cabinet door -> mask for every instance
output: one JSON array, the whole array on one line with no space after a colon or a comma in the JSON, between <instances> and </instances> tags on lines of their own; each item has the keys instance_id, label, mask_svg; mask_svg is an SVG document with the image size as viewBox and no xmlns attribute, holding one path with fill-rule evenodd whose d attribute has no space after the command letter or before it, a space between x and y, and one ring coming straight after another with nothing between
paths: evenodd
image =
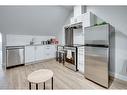
<instances>
[{"instance_id":1,"label":"cabinet door","mask_svg":"<svg viewBox=\"0 0 127 95\"><path fill-rule=\"evenodd\" d=\"M43 46L35 46L35 60L37 61L45 59L44 56L44 51L45 53Z\"/></svg>"},{"instance_id":2,"label":"cabinet door","mask_svg":"<svg viewBox=\"0 0 127 95\"><path fill-rule=\"evenodd\" d=\"M28 63L36 61L35 60L35 50L34 46L26 46L25 49L25 63Z\"/></svg>"},{"instance_id":3,"label":"cabinet door","mask_svg":"<svg viewBox=\"0 0 127 95\"><path fill-rule=\"evenodd\" d=\"M55 58L55 55L56 49L54 45L47 45L44 47L45 51L45 57L46 59Z\"/></svg>"},{"instance_id":4,"label":"cabinet door","mask_svg":"<svg viewBox=\"0 0 127 95\"><path fill-rule=\"evenodd\" d=\"M85 13L83 19L84 17L83 21L84 19L83 23L83 27L87 27L91 26L90 23L90 13Z\"/></svg>"},{"instance_id":5,"label":"cabinet door","mask_svg":"<svg viewBox=\"0 0 127 95\"><path fill-rule=\"evenodd\" d=\"M51 51L50 58L55 58L56 54L56 49L55 45L51 45L50 48L50 53Z\"/></svg>"},{"instance_id":6,"label":"cabinet door","mask_svg":"<svg viewBox=\"0 0 127 95\"><path fill-rule=\"evenodd\" d=\"M85 58L84 51L84 47L80 47L78 50L78 68L80 72L84 73L84 68Z\"/></svg>"},{"instance_id":7,"label":"cabinet door","mask_svg":"<svg viewBox=\"0 0 127 95\"><path fill-rule=\"evenodd\" d=\"M83 19L83 27L87 27L92 26L97 22L95 22L95 18L94 14L90 13L92 12L88 12L84 14L82 15L84 15L82 19Z\"/></svg>"},{"instance_id":8,"label":"cabinet door","mask_svg":"<svg viewBox=\"0 0 127 95\"><path fill-rule=\"evenodd\" d=\"M84 55L79 54L78 57L78 70L83 73L84 73Z\"/></svg>"}]
</instances>

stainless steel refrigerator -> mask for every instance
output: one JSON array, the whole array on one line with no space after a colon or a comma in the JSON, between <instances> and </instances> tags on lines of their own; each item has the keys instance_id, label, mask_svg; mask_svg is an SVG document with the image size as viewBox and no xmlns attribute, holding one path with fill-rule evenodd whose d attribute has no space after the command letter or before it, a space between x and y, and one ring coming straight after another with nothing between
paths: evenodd
<instances>
[{"instance_id":1,"label":"stainless steel refrigerator","mask_svg":"<svg viewBox=\"0 0 127 95\"><path fill-rule=\"evenodd\" d=\"M115 47L114 43L115 45L115 32L114 28L110 25L109 24L105 24L105 25L94 26L90 27L86 27L85 30L85 34L84 32L85 36L85 77L90 80L92 80L92 81L97 83L107 88L109 87L109 75L110 63L113 62L114 62L114 58L113 58L115 54L114 53Z\"/></svg>"}]
</instances>

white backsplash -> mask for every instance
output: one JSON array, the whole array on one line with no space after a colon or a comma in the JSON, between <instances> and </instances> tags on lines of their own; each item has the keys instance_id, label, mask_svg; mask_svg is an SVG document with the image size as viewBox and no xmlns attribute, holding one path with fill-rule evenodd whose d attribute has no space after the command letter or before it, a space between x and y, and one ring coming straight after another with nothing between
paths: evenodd
<instances>
[{"instance_id":1,"label":"white backsplash","mask_svg":"<svg viewBox=\"0 0 127 95\"><path fill-rule=\"evenodd\" d=\"M41 44L41 41L45 41L52 38L55 38L55 36L40 36L26 35L19 35L7 34L6 37L6 41L7 41L6 45L8 46L12 46L23 45L28 45L31 43L29 42L33 40L31 39L34 39L34 44Z\"/></svg>"},{"instance_id":2,"label":"white backsplash","mask_svg":"<svg viewBox=\"0 0 127 95\"><path fill-rule=\"evenodd\" d=\"M74 29L73 36L74 34L73 38L74 36L73 40L74 38L74 44L84 44L84 34L82 28L78 29Z\"/></svg>"}]
</instances>

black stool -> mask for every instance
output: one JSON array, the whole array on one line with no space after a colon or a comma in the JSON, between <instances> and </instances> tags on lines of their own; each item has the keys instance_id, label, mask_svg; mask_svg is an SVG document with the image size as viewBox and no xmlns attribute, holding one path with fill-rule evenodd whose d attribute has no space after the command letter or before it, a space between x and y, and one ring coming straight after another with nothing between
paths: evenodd
<instances>
[{"instance_id":1,"label":"black stool","mask_svg":"<svg viewBox=\"0 0 127 95\"><path fill-rule=\"evenodd\" d=\"M62 62L64 66L65 60L65 52L62 50L58 52L58 57L59 55L58 60L60 64Z\"/></svg>"},{"instance_id":2,"label":"black stool","mask_svg":"<svg viewBox=\"0 0 127 95\"><path fill-rule=\"evenodd\" d=\"M59 61L59 51L56 51L56 61Z\"/></svg>"}]
</instances>

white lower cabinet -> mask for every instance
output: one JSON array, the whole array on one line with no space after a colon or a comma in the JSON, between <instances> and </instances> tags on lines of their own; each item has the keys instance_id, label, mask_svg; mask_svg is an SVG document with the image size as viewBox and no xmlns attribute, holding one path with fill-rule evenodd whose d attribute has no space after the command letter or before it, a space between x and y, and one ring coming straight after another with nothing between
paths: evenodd
<instances>
[{"instance_id":1,"label":"white lower cabinet","mask_svg":"<svg viewBox=\"0 0 127 95\"><path fill-rule=\"evenodd\" d=\"M25 63L29 63L35 61L35 51L34 46L26 46L25 49Z\"/></svg>"},{"instance_id":2,"label":"white lower cabinet","mask_svg":"<svg viewBox=\"0 0 127 95\"><path fill-rule=\"evenodd\" d=\"M79 47L78 50L78 69L81 73L85 73L84 72L85 67L84 69L85 59L84 55L85 57L84 52L84 47Z\"/></svg>"},{"instance_id":3,"label":"white lower cabinet","mask_svg":"<svg viewBox=\"0 0 127 95\"><path fill-rule=\"evenodd\" d=\"M42 46L35 46L35 61L46 59L45 58L44 54L45 50L44 52L44 47Z\"/></svg>"},{"instance_id":4,"label":"white lower cabinet","mask_svg":"<svg viewBox=\"0 0 127 95\"><path fill-rule=\"evenodd\" d=\"M78 65L78 70L82 73L84 73L84 60L79 60Z\"/></svg>"},{"instance_id":5,"label":"white lower cabinet","mask_svg":"<svg viewBox=\"0 0 127 95\"><path fill-rule=\"evenodd\" d=\"M55 58L56 49L55 46L51 45L49 46L45 46L44 50L45 52L45 59Z\"/></svg>"},{"instance_id":6,"label":"white lower cabinet","mask_svg":"<svg viewBox=\"0 0 127 95\"><path fill-rule=\"evenodd\" d=\"M55 58L55 55L56 49L55 45L39 45L37 46L26 46L25 49L25 62L26 64L29 63L37 61L39 61L47 59Z\"/></svg>"}]
</instances>

